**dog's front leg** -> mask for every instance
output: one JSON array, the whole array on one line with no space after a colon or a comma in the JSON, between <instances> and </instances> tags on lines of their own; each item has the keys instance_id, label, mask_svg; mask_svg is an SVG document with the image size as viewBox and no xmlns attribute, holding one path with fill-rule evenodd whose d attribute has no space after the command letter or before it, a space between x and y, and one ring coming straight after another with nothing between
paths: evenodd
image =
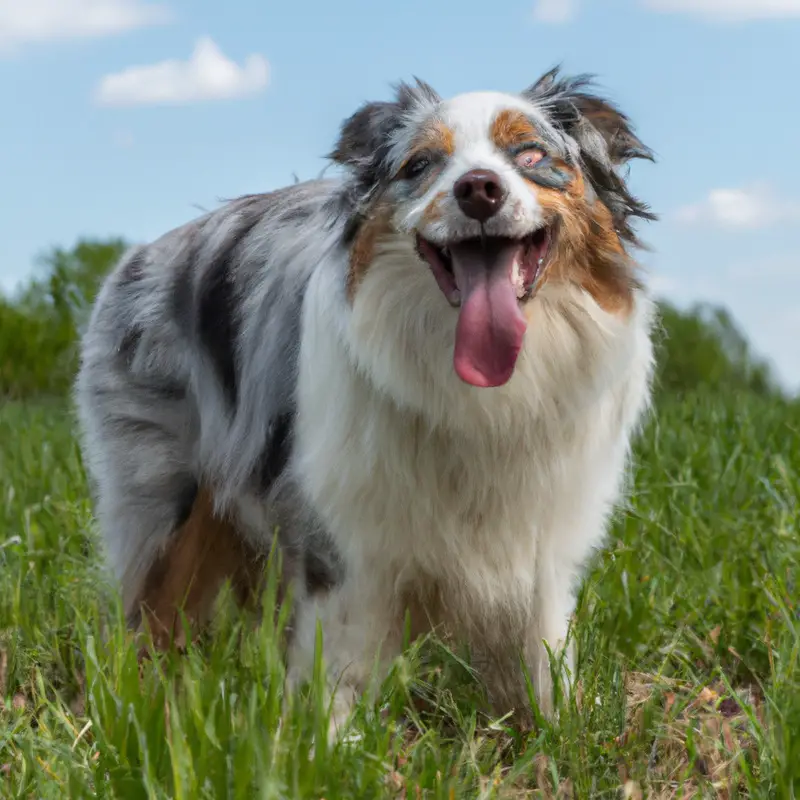
<instances>
[{"instance_id":1,"label":"dog's front leg","mask_svg":"<svg viewBox=\"0 0 800 800\"><path fill-rule=\"evenodd\" d=\"M328 697L332 702L329 736L331 742L345 726L359 697L374 686L370 679L382 680L396 655L400 652L402 642L390 595L376 577L366 578L362 574L355 580L345 580L342 584L326 593L304 599L298 606L288 660L288 683L291 688L311 678L315 660L317 624L321 626L323 663L326 670Z\"/></svg>"},{"instance_id":2,"label":"dog's front leg","mask_svg":"<svg viewBox=\"0 0 800 800\"><path fill-rule=\"evenodd\" d=\"M532 618L525 636L524 647L525 658L539 708L546 717L552 719L556 710L554 692L553 673L559 674L561 694L567 695L570 690L570 683L574 676L574 644L568 637L570 620L575 606L574 586L577 571L572 555L563 553L551 542L547 542L540 552L536 572L535 600Z\"/></svg>"},{"instance_id":3,"label":"dog's front leg","mask_svg":"<svg viewBox=\"0 0 800 800\"><path fill-rule=\"evenodd\" d=\"M565 629L562 637L553 642L542 635L542 629L538 621L532 621L529 629L512 642L483 643L473 647L473 662L486 688L487 696L493 715L499 718L509 716L512 724L523 729L530 729L536 719L530 704L529 681L540 713L547 719L552 720L555 715L554 688L551 669L555 669L563 677L560 684L562 693L568 693L568 673L572 673L572 644L564 645Z\"/></svg>"},{"instance_id":4,"label":"dog's front leg","mask_svg":"<svg viewBox=\"0 0 800 800\"><path fill-rule=\"evenodd\" d=\"M515 724L525 727L531 726L535 718L530 705L529 682L539 710L546 719L553 719L556 711L553 674L560 675L561 694L568 694L574 669L574 651L572 642L568 640L569 622L574 606L571 565L558 559L557 555L543 550L537 560L532 600L509 600L505 608L517 608L514 614L493 620L472 645L473 658L484 683L493 713L500 717L511 713Z\"/></svg>"}]
</instances>

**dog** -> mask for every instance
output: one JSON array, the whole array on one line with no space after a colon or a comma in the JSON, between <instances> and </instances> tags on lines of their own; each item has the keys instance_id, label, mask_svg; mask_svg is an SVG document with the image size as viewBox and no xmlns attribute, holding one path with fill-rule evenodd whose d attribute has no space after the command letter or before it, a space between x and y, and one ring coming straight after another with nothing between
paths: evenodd
<instances>
[{"instance_id":1,"label":"dog","mask_svg":"<svg viewBox=\"0 0 800 800\"><path fill-rule=\"evenodd\" d=\"M321 624L335 731L345 724L376 664L385 671L401 650L407 620L415 637L437 629L468 645L493 709L529 717L526 671L543 714L554 710L549 649L570 669L576 657L567 639L577 583L626 491L631 444L651 406L655 307L633 253L642 246L633 224L657 218L629 189L624 172L633 159L655 160L622 110L597 93L592 75L564 76L557 66L520 93L468 92L445 100L424 80L399 83L391 100L365 103L343 123L329 158L337 174L235 199L149 243L130 247L101 285L82 343L75 393L83 449L104 546L132 626L149 623L171 637L179 607L200 625L208 621L217 589L230 580L243 603L256 591L260 566L276 541L282 557L282 586L291 586L293 615L286 656L291 683L307 677L314 661L316 625Z\"/></svg>"}]
</instances>

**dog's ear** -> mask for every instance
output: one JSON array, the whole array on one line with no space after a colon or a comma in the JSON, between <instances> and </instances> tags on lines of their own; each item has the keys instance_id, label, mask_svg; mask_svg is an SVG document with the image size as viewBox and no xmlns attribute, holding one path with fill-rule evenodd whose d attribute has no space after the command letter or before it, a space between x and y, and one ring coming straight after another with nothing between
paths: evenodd
<instances>
[{"instance_id":1,"label":"dog's ear","mask_svg":"<svg viewBox=\"0 0 800 800\"><path fill-rule=\"evenodd\" d=\"M583 151L599 157L598 147L602 145L607 160L617 167L633 159L654 160L653 153L634 132L630 120L615 104L591 91L593 75L581 75L570 78L559 77L559 67L551 69L522 94L535 103L544 107L551 119L575 140Z\"/></svg>"},{"instance_id":2,"label":"dog's ear","mask_svg":"<svg viewBox=\"0 0 800 800\"><path fill-rule=\"evenodd\" d=\"M536 105L546 114L550 121L576 144L584 172L597 195L610 211L618 234L629 242L640 244L630 225L631 216L654 221L656 217L645 204L632 195L619 169L632 159L654 160L653 154L636 135L628 118L612 103L592 91L593 77L589 75L566 78L559 77L559 68L554 68L523 92L523 96Z\"/></svg>"},{"instance_id":3,"label":"dog's ear","mask_svg":"<svg viewBox=\"0 0 800 800\"><path fill-rule=\"evenodd\" d=\"M400 83L396 88L396 100L389 102L370 102L363 105L343 123L335 148L328 156L334 161L345 166L360 167L371 164L380 159L390 145L392 136L405 123L408 112L414 108L427 103L433 105L441 100L436 92L425 82L415 78L415 85Z\"/></svg>"},{"instance_id":4,"label":"dog's ear","mask_svg":"<svg viewBox=\"0 0 800 800\"><path fill-rule=\"evenodd\" d=\"M371 102L365 104L343 123L336 146L329 156L333 161L346 166L358 167L372 162L377 152L386 146L393 131L399 126L400 106L394 102Z\"/></svg>"}]
</instances>

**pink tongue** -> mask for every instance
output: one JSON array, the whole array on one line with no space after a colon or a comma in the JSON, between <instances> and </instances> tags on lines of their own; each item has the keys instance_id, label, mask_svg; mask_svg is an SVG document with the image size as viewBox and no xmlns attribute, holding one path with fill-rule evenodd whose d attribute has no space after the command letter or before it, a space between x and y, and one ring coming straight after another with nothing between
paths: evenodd
<instances>
[{"instance_id":1,"label":"pink tongue","mask_svg":"<svg viewBox=\"0 0 800 800\"><path fill-rule=\"evenodd\" d=\"M462 243L451 248L455 279L461 294L461 308L457 326L454 359L455 370L462 380L477 387L494 387L504 385L513 374L527 324L519 306L516 289L511 278L513 260L521 248L514 242L501 242L489 239L483 247L479 241Z\"/></svg>"}]
</instances>

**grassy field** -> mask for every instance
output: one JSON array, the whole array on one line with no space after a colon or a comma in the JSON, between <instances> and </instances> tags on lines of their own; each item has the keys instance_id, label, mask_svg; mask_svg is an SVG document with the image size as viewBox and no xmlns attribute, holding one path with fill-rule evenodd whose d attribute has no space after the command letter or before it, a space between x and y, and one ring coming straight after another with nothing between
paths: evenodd
<instances>
[{"instance_id":1,"label":"grassy field","mask_svg":"<svg viewBox=\"0 0 800 800\"><path fill-rule=\"evenodd\" d=\"M481 690L461 658L432 643L400 660L385 686L381 708L359 710L361 739L330 750L322 742L311 752L313 733L325 729L325 711L313 689L305 701L293 703L280 727L282 668L275 630L236 617L224 603L214 635L181 657L173 655L138 666L135 645L122 627L117 601L99 566L83 470L67 414L58 406L4 406L0 415L0 797L46 798L181 798L560 797L564 798L711 797L793 798L800 795L800 408L730 397L665 403L636 448L635 491L582 588L576 627L579 661L572 700L562 702L559 721L522 736L483 714Z\"/></svg>"}]
</instances>

